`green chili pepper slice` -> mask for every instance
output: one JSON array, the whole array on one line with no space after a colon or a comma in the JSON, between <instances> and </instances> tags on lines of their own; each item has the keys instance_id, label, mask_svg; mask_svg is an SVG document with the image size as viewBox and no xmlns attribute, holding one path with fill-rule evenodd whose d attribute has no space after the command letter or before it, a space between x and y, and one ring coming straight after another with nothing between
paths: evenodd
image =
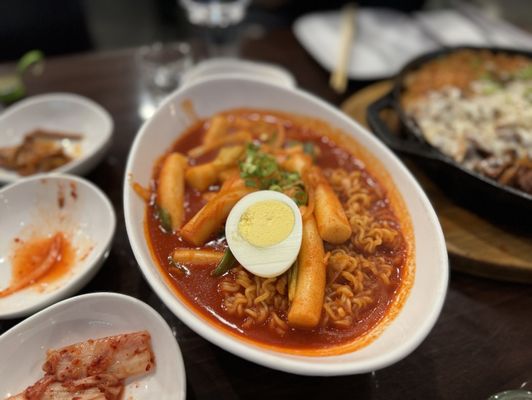
<instances>
[{"instance_id":1,"label":"green chili pepper slice","mask_svg":"<svg viewBox=\"0 0 532 400\"><path fill-rule=\"evenodd\" d=\"M236 259L230 249L227 247L222 258L215 268L211 273L211 276L218 277L222 275L234 267L237 263Z\"/></svg>"},{"instance_id":2,"label":"green chili pepper slice","mask_svg":"<svg viewBox=\"0 0 532 400\"><path fill-rule=\"evenodd\" d=\"M166 210L161 207L157 206L156 209L157 216L160 222L161 227L167 232L172 232L171 216L169 214Z\"/></svg>"}]
</instances>

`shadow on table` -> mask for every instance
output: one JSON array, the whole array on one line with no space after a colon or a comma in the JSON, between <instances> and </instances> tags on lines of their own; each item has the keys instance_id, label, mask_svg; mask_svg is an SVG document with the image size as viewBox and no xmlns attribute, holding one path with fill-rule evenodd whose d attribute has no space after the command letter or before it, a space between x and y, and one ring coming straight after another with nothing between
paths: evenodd
<instances>
[{"instance_id":1,"label":"shadow on table","mask_svg":"<svg viewBox=\"0 0 532 400\"><path fill-rule=\"evenodd\" d=\"M180 338L187 373L188 389L187 399L252 399L256 400L265 399L355 399L381 399L410 398L408 394L424 392L430 394L430 398L437 400L441 398L434 390L437 384L434 380L436 376L432 367L432 359L418 351L415 357L410 357L394 366L372 373L338 377L310 377L294 375L273 370L245 361L203 340L190 337L190 342L185 338Z\"/></svg>"}]
</instances>

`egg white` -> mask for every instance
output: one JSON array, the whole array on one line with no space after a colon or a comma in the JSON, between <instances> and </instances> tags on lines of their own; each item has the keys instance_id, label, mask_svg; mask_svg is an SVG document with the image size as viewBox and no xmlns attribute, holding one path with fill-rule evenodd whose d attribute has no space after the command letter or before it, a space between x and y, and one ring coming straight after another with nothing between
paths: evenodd
<instances>
[{"instance_id":1,"label":"egg white","mask_svg":"<svg viewBox=\"0 0 532 400\"><path fill-rule=\"evenodd\" d=\"M261 277L268 278L278 276L287 271L297 258L301 246L302 234L302 221L301 214L297 205L291 198L284 194L276 191L266 190L250 193L242 198L232 209L227 219L225 229L226 240L231 251L240 265L253 274ZM294 225L291 232L283 241L268 247L257 247L251 244L240 235L238 228L239 222L243 213L253 204L267 200L277 200L288 206L292 211L294 215Z\"/></svg>"}]
</instances>

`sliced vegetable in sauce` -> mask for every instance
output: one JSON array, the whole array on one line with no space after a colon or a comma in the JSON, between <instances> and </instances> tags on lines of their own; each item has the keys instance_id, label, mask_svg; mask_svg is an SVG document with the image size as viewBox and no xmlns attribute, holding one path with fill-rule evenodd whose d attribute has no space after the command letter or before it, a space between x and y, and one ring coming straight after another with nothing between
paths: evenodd
<instances>
[{"instance_id":1,"label":"sliced vegetable in sauce","mask_svg":"<svg viewBox=\"0 0 532 400\"><path fill-rule=\"evenodd\" d=\"M165 232L171 232L172 230L171 218L168 212L161 207L157 206L156 209L156 217L160 222L161 227L163 228Z\"/></svg>"},{"instance_id":2,"label":"sliced vegetable in sauce","mask_svg":"<svg viewBox=\"0 0 532 400\"><path fill-rule=\"evenodd\" d=\"M297 260L296 260L288 272L288 298L290 302L292 301L295 295L297 280L298 268L298 264Z\"/></svg>"},{"instance_id":3,"label":"sliced vegetable in sauce","mask_svg":"<svg viewBox=\"0 0 532 400\"><path fill-rule=\"evenodd\" d=\"M230 249L227 247L222 258L216 267L212 272L211 275L215 277L218 277L224 274L236 266L237 262L236 259Z\"/></svg>"}]
</instances>

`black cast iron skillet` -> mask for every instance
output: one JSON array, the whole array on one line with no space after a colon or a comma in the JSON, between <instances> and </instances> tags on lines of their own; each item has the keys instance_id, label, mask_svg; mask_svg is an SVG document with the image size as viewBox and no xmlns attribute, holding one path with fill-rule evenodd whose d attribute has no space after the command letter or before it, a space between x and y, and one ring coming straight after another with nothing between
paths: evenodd
<instances>
[{"instance_id":1,"label":"black cast iron skillet","mask_svg":"<svg viewBox=\"0 0 532 400\"><path fill-rule=\"evenodd\" d=\"M458 47L442 49L420 56L407 64L395 78L392 90L386 95L369 106L367 114L367 120L372 130L384 143L395 151L413 158L418 165L455 200L469 208L493 219L515 226L520 226L526 230L532 230L532 195L511 187L499 183L478 173L467 169L426 142L416 123L407 116L401 105L400 99L404 86L404 81L407 75L421 67L426 62L461 49L484 50L522 55L532 58L532 52L500 48ZM401 134L392 133L380 115L384 109L393 109L399 116L401 123Z\"/></svg>"}]
</instances>

